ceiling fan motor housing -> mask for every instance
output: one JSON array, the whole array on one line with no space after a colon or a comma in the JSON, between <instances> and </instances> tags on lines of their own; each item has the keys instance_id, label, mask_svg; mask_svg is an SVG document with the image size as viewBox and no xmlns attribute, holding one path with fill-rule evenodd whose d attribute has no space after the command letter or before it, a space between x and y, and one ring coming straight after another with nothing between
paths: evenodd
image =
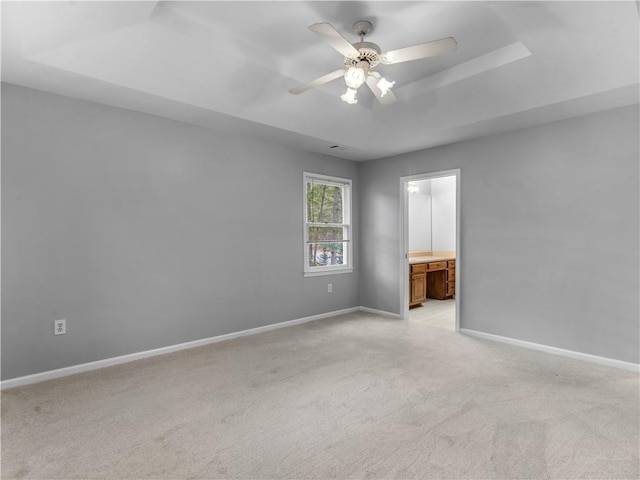
<instances>
[{"instance_id":1,"label":"ceiling fan motor housing","mask_svg":"<svg viewBox=\"0 0 640 480\"><path fill-rule=\"evenodd\" d=\"M371 69L380 63L380 47L376 44L369 42L359 42L352 45L359 51L359 55L356 57L345 57L344 63L347 67L356 66L361 62L366 62Z\"/></svg>"}]
</instances>

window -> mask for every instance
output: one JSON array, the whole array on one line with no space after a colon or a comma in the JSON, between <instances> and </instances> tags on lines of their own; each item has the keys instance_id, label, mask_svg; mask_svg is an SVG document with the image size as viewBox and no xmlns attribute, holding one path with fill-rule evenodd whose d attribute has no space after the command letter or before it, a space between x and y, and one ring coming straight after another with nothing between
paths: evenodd
<instances>
[{"instance_id":1,"label":"window","mask_svg":"<svg viewBox=\"0 0 640 480\"><path fill-rule=\"evenodd\" d=\"M351 226L351 180L304 172L304 179L304 272L305 276L322 275L338 273L347 273L353 270L352 259Z\"/></svg>"}]
</instances>

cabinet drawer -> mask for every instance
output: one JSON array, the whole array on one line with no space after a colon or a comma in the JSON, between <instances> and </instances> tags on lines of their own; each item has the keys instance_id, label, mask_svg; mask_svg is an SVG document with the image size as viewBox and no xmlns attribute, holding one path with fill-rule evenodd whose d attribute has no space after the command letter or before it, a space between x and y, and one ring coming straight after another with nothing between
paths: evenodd
<instances>
[{"instance_id":1,"label":"cabinet drawer","mask_svg":"<svg viewBox=\"0 0 640 480\"><path fill-rule=\"evenodd\" d=\"M455 283L451 282L450 281L447 285L447 296L450 296L455 294Z\"/></svg>"},{"instance_id":2,"label":"cabinet drawer","mask_svg":"<svg viewBox=\"0 0 640 480\"><path fill-rule=\"evenodd\" d=\"M456 278L455 271L456 270L448 270L447 273L447 279L450 283L451 282L455 281L455 276Z\"/></svg>"},{"instance_id":3,"label":"cabinet drawer","mask_svg":"<svg viewBox=\"0 0 640 480\"><path fill-rule=\"evenodd\" d=\"M445 261L441 262L431 262L427 264L429 272L430 271L443 270L447 268L447 263L448 262Z\"/></svg>"},{"instance_id":4,"label":"cabinet drawer","mask_svg":"<svg viewBox=\"0 0 640 480\"><path fill-rule=\"evenodd\" d=\"M449 260L448 262L447 260L448 267L451 268L455 268L455 265L456 261L454 260Z\"/></svg>"},{"instance_id":5,"label":"cabinet drawer","mask_svg":"<svg viewBox=\"0 0 640 480\"><path fill-rule=\"evenodd\" d=\"M415 264L411 265L411 273L422 273L426 272L426 264Z\"/></svg>"}]
</instances>

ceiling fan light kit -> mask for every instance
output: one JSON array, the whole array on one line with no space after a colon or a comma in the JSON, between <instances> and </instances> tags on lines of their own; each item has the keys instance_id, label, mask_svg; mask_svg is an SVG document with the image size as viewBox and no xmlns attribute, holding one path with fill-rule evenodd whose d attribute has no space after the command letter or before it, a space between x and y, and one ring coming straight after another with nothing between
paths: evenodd
<instances>
[{"instance_id":1,"label":"ceiling fan light kit","mask_svg":"<svg viewBox=\"0 0 640 480\"><path fill-rule=\"evenodd\" d=\"M308 28L318 35L344 56L344 68L325 75L317 79L289 90L293 94L299 94L329 82L342 76L348 89L340 98L347 104L357 104L357 91L365 82L380 103L384 105L394 102L396 97L391 90L395 83L386 79L373 69L381 63L387 65L426 58L453 52L457 50L457 43L453 37L449 37L388 52L383 54L379 46L370 42L364 42L364 37L373 30L373 26L370 22L362 20L354 23L352 29L360 38L360 42L352 44L337 30L330 23L320 23L312 25Z\"/></svg>"}]
</instances>

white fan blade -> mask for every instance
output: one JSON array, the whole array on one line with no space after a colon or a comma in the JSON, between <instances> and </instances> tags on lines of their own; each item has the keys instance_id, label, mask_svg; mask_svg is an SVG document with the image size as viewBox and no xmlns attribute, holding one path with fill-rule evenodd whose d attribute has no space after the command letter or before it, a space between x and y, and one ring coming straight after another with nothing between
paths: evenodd
<instances>
[{"instance_id":1,"label":"white fan blade","mask_svg":"<svg viewBox=\"0 0 640 480\"><path fill-rule=\"evenodd\" d=\"M408 47L403 48L385 53L381 57L381 63L386 64L393 64L420 59L451 53L457 51L457 41L452 37L448 37L442 39Z\"/></svg>"},{"instance_id":2,"label":"white fan blade","mask_svg":"<svg viewBox=\"0 0 640 480\"><path fill-rule=\"evenodd\" d=\"M383 96L381 91L378 87L377 84L381 77L379 73L375 72L370 72L366 79L366 83L369 88L373 93L379 102L383 105L387 105L394 102L396 98L392 91L388 90L386 94Z\"/></svg>"},{"instance_id":3,"label":"white fan blade","mask_svg":"<svg viewBox=\"0 0 640 480\"><path fill-rule=\"evenodd\" d=\"M346 57L356 57L359 55L359 51L347 40L343 37L341 33L334 28L330 23L318 23L308 26L310 30L317 34L330 44L333 48Z\"/></svg>"},{"instance_id":4,"label":"white fan blade","mask_svg":"<svg viewBox=\"0 0 640 480\"><path fill-rule=\"evenodd\" d=\"M346 73L346 69L340 69L325 75L314 80L310 82L300 85L289 90L289 93L296 95L329 82L342 76Z\"/></svg>"}]
</instances>

